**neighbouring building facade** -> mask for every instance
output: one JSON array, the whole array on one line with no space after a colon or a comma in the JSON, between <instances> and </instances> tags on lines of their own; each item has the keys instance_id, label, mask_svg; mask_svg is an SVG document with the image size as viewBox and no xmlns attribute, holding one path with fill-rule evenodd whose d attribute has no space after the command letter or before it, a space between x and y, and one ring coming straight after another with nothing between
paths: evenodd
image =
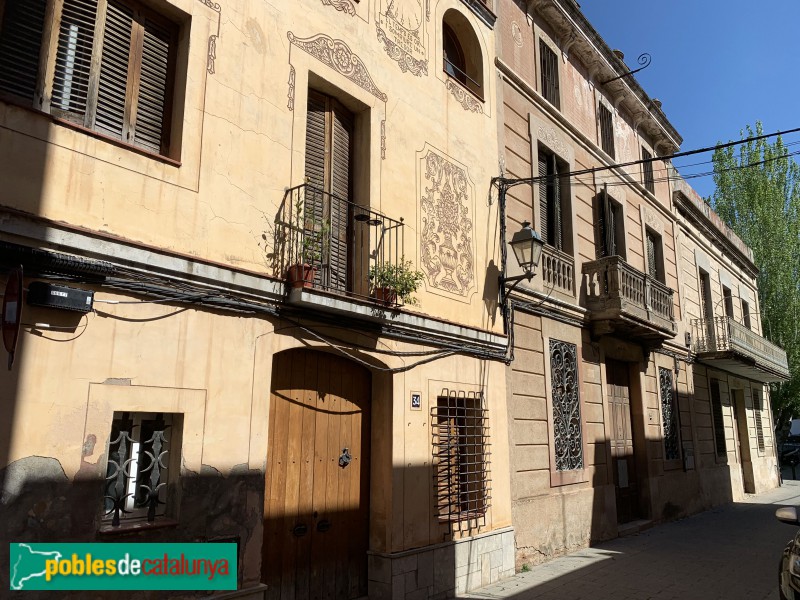
<instances>
[{"instance_id":1,"label":"neighbouring building facade","mask_svg":"<svg viewBox=\"0 0 800 600\"><path fill-rule=\"evenodd\" d=\"M650 99L631 76L620 52L609 49L572 0L499 1L497 28L497 70L502 101L501 146L505 163L500 198L505 210L505 231L514 232L523 221L530 221L545 241L538 277L513 289L508 298L514 354L507 376L512 508L517 566L537 563L598 541L622 535L779 485L767 382L789 378L785 353L761 337L752 253L661 157L677 153L682 140L655 99ZM504 266L514 275L513 259Z\"/></svg>"},{"instance_id":2,"label":"neighbouring building facade","mask_svg":"<svg viewBox=\"0 0 800 600\"><path fill-rule=\"evenodd\" d=\"M226 541L238 544L239 596L257 598L440 598L493 582L514 572L506 410L505 339L498 307L498 202L488 194L498 167L494 16L484 3L459 1L311 0L248 2L241 0L0 0L0 283L14 285L22 266L22 315L12 369L0 373L1 562L7 563L10 541ZM417 282L417 307L403 296ZM0 588L11 585L8 569L0 572Z\"/></svg>"},{"instance_id":3,"label":"neighbouring building facade","mask_svg":"<svg viewBox=\"0 0 800 600\"><path fill-rule=\"evenodd\" d=\"M238 550L238 598L441 599L500 580L523 565L777 485L767 382L787 377L785 355L761 337L753 255L660 157L674 153L682 141L656 102L645 94L571 0L221 0L0 0L0 285L4 286L3 336L11 367L0 372L0 563L14 541L233 542ZM546 241L537 277L501 294L501 277L519 274L506 242L528 220ZM16 585L0 569L0 589Z\"/></svg>"}]
</instances>

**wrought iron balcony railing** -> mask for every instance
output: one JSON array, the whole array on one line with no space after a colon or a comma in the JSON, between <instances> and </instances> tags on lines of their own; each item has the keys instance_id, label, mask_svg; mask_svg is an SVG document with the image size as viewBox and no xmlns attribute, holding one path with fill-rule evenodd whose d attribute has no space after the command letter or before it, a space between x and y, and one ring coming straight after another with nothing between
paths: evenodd
<instances>
[{"instance_id":1,"label":"wrought iron balcony railing","mask_svg":"<svg viewBox=\"0 0 800 600\"><path fill-rule=\"evenodd\" d=\"M728 317L716 317L712 319L695 319L691 320L693 350L703 362L715 362L726 370L765 382L789 379L788 361L786 352L778 346L767 340L750 329Z\"/></svg>"},{"instance_id":2,"label":"wrought iron balcony railing","mask_svg":"<svg viewBox=\"0 0 800 600\"><path fill-rule=\"evenodd\" d=\"M286 279L291 287L312 288L357 298L376 300L384 304L398 306L401 301L388 290L375 286L369 276L377 270L390 274L403 265L404 223L385 216L379 212L329 193L308 184L287 189L275 220L272 238L266 242L273 250L267 255L271 260L275 276Z\"/></svg>"},{"instance_id":3,"label":"wrought iron balcony railing","mask_svg":"<svg viewBox=\"0 0 800 600\"><path fill-rule=\"evenodd\" d=\"M677 332L677 325L674 317L673 290L650 276L632 267L621 256L610 256L582 264L582 273L585 283L585 296L586 306L591 312L590 320L605 323L606 333L615 330L628 333L643 339L665 339L674 337Z\"/></svg>"},{"instance_id":4,"label":"wrought iron balcony railing","mask_svg":"<svg viewBox=\"0 0 800 600\"><path fill-rule=\"evenodd\" d=\"M573 257L549 245L543 247L541 259L543 280L547 289L553 288L570 296L574 296L575 261Z\"/></svg>"}]
</instances>

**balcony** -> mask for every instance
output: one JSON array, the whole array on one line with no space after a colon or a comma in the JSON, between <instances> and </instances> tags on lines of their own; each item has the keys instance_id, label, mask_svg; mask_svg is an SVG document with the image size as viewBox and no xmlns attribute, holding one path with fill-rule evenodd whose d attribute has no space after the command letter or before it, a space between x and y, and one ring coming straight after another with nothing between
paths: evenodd
<instances>
[{"instance_id":1,"label":"balcony","mask_svg":"<svg viewBox=\"0 0 800 600\"><path fill-rule=\"evenodd\" d=\"M376 289L370 279L370 271L376 267L389 272L403 262L404 224L369 208L331 194L310 185L304 184L287 190L275 219L275 225L266 243L275 276L286 280L290 302L312 305L317 308L342 306L341 297L394 308L402 306L402 300L383 288ZM330 302L320 301L319 296L330 296Z\"/></svg>"},{"instance_id":2,"label":"balcony","mask_svg":"<svg viewBox=\"0 0 800 600\"><path fill-rule=\"evenodd\" d=\"M575 266L573 257L549 245L544 245L542 252L541 261L544 286L546 291L552 289L573 298L574 303L574 277Z\"/></svg>"},{"instance_id":3,"label":"balcony","mask_svg":"<svg viewBox=\"0 0 800 600\"><path fill-rule=\"evenodd\" d=\"M611 256L583 264L582 273L585 284L585 300L595 335L611 334L625 335L647 343L656 344L676 336L677 326L674 316L673 290L646 274L633 268L619 256Z\"/></svg>"},{"instance_id":4,"label":"balcony","mask_svg":"<svg viewBox=\"0 0 800 600\"><path fill-rule=\"evenodd\" d=\"M760 382L786 381L790 378L786 351L760 336L745 326L728 317L716 317L710 320L693 319L691 323L693 344L692 349L697 355L698 360L710 366L721 369L736 375Z\"/></svg>"}]
</instances>

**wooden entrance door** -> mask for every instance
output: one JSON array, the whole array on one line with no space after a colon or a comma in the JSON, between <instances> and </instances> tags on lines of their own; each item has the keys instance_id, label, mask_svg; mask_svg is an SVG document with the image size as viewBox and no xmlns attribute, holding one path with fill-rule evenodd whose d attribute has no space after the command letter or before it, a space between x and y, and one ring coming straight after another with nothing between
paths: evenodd
<instances>
[{"instance_id":1,"label":"wooden entrance door","mask_svg":"<svg viewBox=\"0 0 800 600\"><path fill-rule=\"evenodd\" d=\"M264 534L262 554L262 578L268 586L267 595L271 600L349 600L367 595L367 564L369 509L369 454L371 375L364 367L337 356L306 350L292 350L276 355L273 366L264 513Z\"/></svg>"},{"instance_id":2,"label":"wooden entrance door","mask_svg":"<svg viewBox=\"0 0 800 600\"><path fill-rule=\"evenodd\" d=\"M608 360L606 366L606 379L611 417L611 443L612 466L616 493L617 518L619 523L629 522L639 517L638 504L639 504L630 400L629 368L627 363Z\"/></svg>"}]
</instances>

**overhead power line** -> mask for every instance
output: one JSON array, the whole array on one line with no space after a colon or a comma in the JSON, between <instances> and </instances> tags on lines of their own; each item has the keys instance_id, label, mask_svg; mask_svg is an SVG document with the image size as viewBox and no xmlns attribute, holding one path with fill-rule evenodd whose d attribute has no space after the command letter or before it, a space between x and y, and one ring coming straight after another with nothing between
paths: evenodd
<instances>
[{"instance_id":1,"label":"overhead power line","mask_svg":"<svg viewBox=\"0 0 800 600\"><path fill-rule=\"evenodd\" d=\"M516 179L501 177L492 178L492 184L501 185L508 188L520 185L538 183L556 177L574 177L633 166L696 155L736 146L758 140L800 132L800 127L768 134L764 134L722 144L660 156L654 156L648 159L642 159L626 162L561 173L555 176L540 176Z\"/></svg>"}]
</instances>

